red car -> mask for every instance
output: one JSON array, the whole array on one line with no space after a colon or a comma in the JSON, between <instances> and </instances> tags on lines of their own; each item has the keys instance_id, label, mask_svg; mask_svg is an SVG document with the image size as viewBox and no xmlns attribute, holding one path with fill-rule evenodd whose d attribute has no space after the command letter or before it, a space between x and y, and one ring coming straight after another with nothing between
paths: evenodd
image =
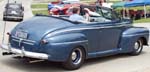
<instances>
[{"instance_id":1,"label":"red car","mask_svg":"<svg viewBox=\"0 0 150 72\"><path fill-rule=\"evenodd\" d=\"M73 7L79 7L81 5L85 5L87 4L76 2L65 2L65 3L61 1L58 0L57 2L52 2L48 4L48 11L49 15L70 15L71 14L70 11L67 10Z\"/></svg>"},{"instance_id":2,"label":"red car","mask_svg":"<svg viewBox=\"0 0 150 72\"><path fill-rule=\"evenodd\" d=\"M58 15L68 15L69 12L68 11L69 8L74 7L78 7L82 4L76 3L72 4L68 4L56 5L52 8L49 10L49 14Z\"/></svg>"}]
</instances>

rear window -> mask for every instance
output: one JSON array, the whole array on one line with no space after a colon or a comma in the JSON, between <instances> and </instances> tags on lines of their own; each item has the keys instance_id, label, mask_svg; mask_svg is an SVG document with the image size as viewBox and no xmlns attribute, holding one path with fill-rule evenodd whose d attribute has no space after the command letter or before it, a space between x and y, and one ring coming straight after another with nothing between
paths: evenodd
<instances>
[{"instance_id":1,"label":"rear window","mask_svg":"<svg viewBox=\"0 0 150 72\"><path fill-rule=\"evenodd\" d=\"M19 9L21 7L19 5L11 4L12 5L8 5L7 7L13 9Z\"/></svg>"}]
</instances>

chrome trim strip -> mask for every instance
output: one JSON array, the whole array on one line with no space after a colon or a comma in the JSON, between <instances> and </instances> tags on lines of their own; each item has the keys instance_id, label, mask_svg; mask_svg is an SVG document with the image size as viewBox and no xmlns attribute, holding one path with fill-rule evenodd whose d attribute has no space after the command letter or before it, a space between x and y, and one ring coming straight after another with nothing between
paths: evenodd
<instances>
[{"instance_id":1,"label":"chrome trim strip","mask_svg":"<svg viewBox=\"0 0 150 72\"><path fill-rule=\"evenodd\" d=\"M14 16L3 16L6 18L13 18L22 19L24 17Z\"/></svg>"},{"instance_id":2,"label":"chrome trim strip","mask_svg":"<svg viewBox=\"0 0 150 72\"><path fill-rule=\"evenodd\" d=\"M26 51L23 49L19 50L21 49L11 48L10 49L12 50L9 50L9 46L4 44L0 44L0 47L4 50L17 54L23 56L34 58L47 60L50 56L51 57L52 56L44 53L39 53Z\"/></svg>"},{"instance_id":3,"label":"chrome trim strip","mask_svg":"<svg viewBox=\"0 0 150 72\"><path fill-rule=\"evenodd\" d=\"M121 51L123 49L121 48L116 48L118 49L113 49L109 50L101 51L93 53L88 53L88 55L97 54L103 54L112 52Z\"/></svg>"},{"instance_id":4,"label":"chrome trim strip","mask_svg":"<svg viewBox=\"0 0 150 72\"><path fill-rule=\"evenodd\" d=\"M120 27L125 26L133 26L131 24L127 24L125 25L113 26L100 27L95 27L83 28L70 29L66 30L62 30L55 32L50 33L49 36L52 36L56 34L65 32L76 31L82 30L95 29L108 28Z\"/></svg>"},{"instance_id":5,"label":"chrome trim strip","mask_svg":"<svg viewBox=\"0 0 150 72\"><path fill-rule=\"evenodd\" d=\"M31 40L23 39L24 41L31 42L35 43L35 41ZM13 38L19 39L21 39L15 36L10 36Z\"/></svg>"},{"instance_id":6,"label":"chrome trim strip","mask_svg":"<svg viewBox=\"0 0 150 72\"><path fill-rule=\"evenodd\" d=\"M23 41L22 43L30 45L34 45L34 43L31 43ZM19 42L19 40L13 39L11 40L18 42Z\"/></svg>"},{"instance_id":7,"label":"chrome trim strip","mask_svg":"<svg viewBox=\"0 0 150 72\"><path fill-rule=\"evenodd\" d=\"M88 40L84 40L82 41L77 41L69 42L57 43L51 43L51 45L55 45L64 44L68 44L77 43L81 43L88 42Z\"/></svg>"},{"instance_id":8,"label":"chrome trim strip","mask_svg":"<svg viewBox=\"0 0 150 72\"><path fill-rule=\"evenodd\" d=\"M35 45L33 43L23 42L24 44L33 45Z\"/></svg>"},{"instance_id":9,"label":"chrome trim strip","mask_svg":"<svg viewBox=\"0 0 150 72\"><path fill-rule=\"evenodd\" d=\"M128 35L123 35L126 36L133 36L144 35L148 34L149 36L149 33L139 33L141 34L136 34L130 35L132 34Z\"/></svg>"}]
</instances>

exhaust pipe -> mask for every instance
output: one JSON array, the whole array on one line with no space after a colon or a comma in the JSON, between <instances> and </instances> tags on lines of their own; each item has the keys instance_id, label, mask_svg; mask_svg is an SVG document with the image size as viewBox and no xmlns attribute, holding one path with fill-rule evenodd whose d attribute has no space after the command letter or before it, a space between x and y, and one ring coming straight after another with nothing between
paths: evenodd
<instances>
[{"instance_id":1,"label":"exhaust pipe","mask_svg":"<svg viewBox=\"0 0 150 72\"><path fill-rule=\"evenodd\" d=\"M46 60L31 60L33 61L29 61L29 63L35 63L44 61Z\"/></svg>"},{"instance_id":2,"label":"exhaust pipe","mask_svg":"<svg viewBox=\"0 0 150 72\"><path fill-rule=\"evenodd\" d=\"M2 52L2 54L3 56L8 55L13 55L15 53L9 52Z\"/></svg>"},{"instance_id":3,"label":"exhaust pipe","mask_svg":"<svg viewBox=\"0 0 150 72\"><path fill-rule=\"evenodd\" d=\"M26 59L30 61L27 62L31 63L35 63L44 61L46 60L40 60L36 59L38 60L34 59L32 59L28 58L30 59ZM15 53L9 52L2 52L2 54L3 56L8 55L15 55ZM22 56L14 56L14 58L19 58L17 59L24 58L23 56Z\"/></svg>"}]
</instances>

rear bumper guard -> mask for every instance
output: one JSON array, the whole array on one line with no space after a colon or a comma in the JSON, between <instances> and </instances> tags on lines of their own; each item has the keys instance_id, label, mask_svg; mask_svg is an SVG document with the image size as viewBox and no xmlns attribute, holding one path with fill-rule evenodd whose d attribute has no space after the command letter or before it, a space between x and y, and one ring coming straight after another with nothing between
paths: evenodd
<instances>
[{"instance_id":1,"label":"rear bumper guard","mask_svg":"<svg viewBox=\"0 0 150 72\"><path fill-rule=\"evenodd\" d=\"M34 58L47 60L50 55L43 53L39 53L35 52L25 51L23 47L20 49L13 48L8 45L4 44L0 44L0 47L4 50L9 51L7 52L17 54L23 57L25 56L26 57Z\"/></svg>"}]
</instances>

